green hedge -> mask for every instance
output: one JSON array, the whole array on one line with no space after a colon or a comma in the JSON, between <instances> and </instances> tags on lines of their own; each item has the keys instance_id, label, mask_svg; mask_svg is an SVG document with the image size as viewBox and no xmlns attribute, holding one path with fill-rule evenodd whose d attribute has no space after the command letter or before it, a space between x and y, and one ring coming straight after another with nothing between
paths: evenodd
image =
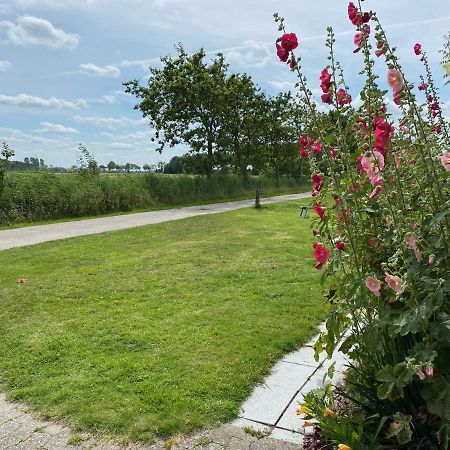
<instances>
[{"instance_id":1,"label":"green hedge","mask_svg":"<svg viewBox=\"0 0 450 450\"><path fill-rule=\"evenodd\" d=\"M20 173L9 172L6 176L3 193L0 199L0 223L5 224L51 219L88 216L116 212L124 212L136 209L188 204L205 201L218 201L233 198L253 195L258 181L260 182L263 194L271 194L298 191L301 187L300 182L293 178L280 178L278 187L271 177L250 177L247 181L235 175L215 175L210 178L200 176L149 174L104 174L95 176L72 173L62 174L48 172Z\"/></svg>"}]
</instances>

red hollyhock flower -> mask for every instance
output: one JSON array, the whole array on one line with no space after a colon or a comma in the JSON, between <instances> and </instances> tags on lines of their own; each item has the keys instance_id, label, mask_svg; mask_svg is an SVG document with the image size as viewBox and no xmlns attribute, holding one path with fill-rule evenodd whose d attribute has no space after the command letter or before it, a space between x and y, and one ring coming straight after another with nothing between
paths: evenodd
<instances>
[{"instance_id":1,"label":"red hollyhock flower","mask_svg":"<svg viewBox=\"0 0 450 450\"><path fill-rule=\"evenodd\" d=\"M340 241L335 244L335 248L340 251L343 251L344 250L346 246L344 242L342 241Z\"/></svg>"},{"instance_id":2,"label":"red hollyhock flower","mask_svg":"<svg viewBox=\"0 0 450 450\"><path fill-rule=\"evenodd\" d=\"M318 192L320 192L323 186L324 178L322 175L318 174L313 174L311 177L312 180L314 184L314 190Z\"/></svg>"},{"instance_id":3,"label":"red hollyhock flower","mask_svg":"<svg viewBox=\"0 0 450 450\"><path fill-rule=\"evenodd\" d=\"M343 88L340 88L337 93L337 95L339 106L343 107L344 106L351 103L352 99L351 95L346 92Z\"/></svg>"},{"instance_id":4,"label":"red hollyhock flower","mask_svg":"<svg viewBox=\"0 0 450 450\"><path fill-rule=\"evenodd\" d=\"M389 147L390 143L391 134L393 133L394 129L390 124L384 121L380 116L375 119L375 148L383 154L384 154Z\"/></svg>"},{"instance_id":5,"label":"red hollyhock flower","mask_svg":"<svg viewBox=\"0 0 450 450\"><path fill-rule=\"evenodd\" d=\"M286 33L280 38L280 42L283 49L289 52L297 48L298 46L298 39L295 33Z\"/></svg>"},{"instance_id":6,"label":"red hollyhock flower","mask_svg":"<svg viewBox=\"0 0 450 450\"><path fill-rule=\"evenodd\" d=\"M384 47L384 43L382 41L378 41L377 44L377 50L375 51L375 55L378 57L382 55L386 52L386 48Z\"/></svg>"},{"instance_id":7,"label":"red hollyhock flower","mask_svg":"<svg viewBox=\"0 0 450 450\"><path fill-rule=\"evenodd\" d=\"M317 263L314 267L318 270L320 270L327 261L329 258L330 254L330 250L320 244L314 241L313 245L314 251L313 255Z\"/></svg>"},{"instance_id":8,"label":"red hollyhock flower","mask_svg":"<svg viewBox=\"0 0 450 450\"><path fill-rule=\"evenodd\" d=\"M427 83L423 83L419 85L418 86L418 90L422 91L427 90L425 89L429 86L428 85Z\"/></svg>"},{"instance_id":9,"label":"red hollyhock flower","mask_svg":"<svg viewBox=\"0 0 450 450\"><path fill-rule=\"evenodd\" d=\"M321 82L320 88L321 87L323 92L326 93L330 90L331 86L331 84L332 74L328 72L328 68L324 68L321 72L321 74L319 78Z\"/></svg>"},{"instance_id":10,"label":"red hollyhock flower","mask_svg":"<svg viewBox=\"0 0 450 450\"><path fill-rule=\"evenodd\" d=\"M312 144L312 146L313 152L318 155L319 154L321 153L321 142L319 141L317 141Z\"/></svg>"},{"instance_id":11,"label":"red hollyhock flower","mask_svg":"<svg viewBox=\"0 0 450 450\"><path fill-rule=\"evenodd\" d=\"M420 55L422 51L422 45L418 43L416 43L413 48L416 55Z\"/></svg>"},{"instance_id":12,"label":"red hollyhock flower","mask_svg":"<svg viewBox=\"0 0 450 450\"><path fill-rule=\"evenodd\" d=\"M325 209L320 206L320 205L316 203L313 208L313 210L317 213L321 220L323 220L325 212Z\"/></svg>"},{"instance_id":13,"label":"red hollyhock flower","mask_svg":"<svg viewBox=\"0 0 450 450\"><path fill-rule=\"evenodd\" d=\"M350 2L348 6L348 14L349 18L353 25L361 25L370 21L370 14L367 12L361 14L352 2Z\"/></svg>"},{"instance_id":14,"label":"red hollyhock flower","mask_svg":"<svg viewBox=\"0 0 450 450\"><path fill-rule=\"evenodd\" d=\"M282 62L287 62L287 61L289 57L289 51L286 51L282 46L277 43L276 46L277 51L277 55Z\"/></svg>"},{"instance_id":15,"label":"red hollyhock flower","mask_svg":"<svg viewBox=\"0 0 450 450\"><path fill-rule=\"evenodd\" d=\"M307 148L301 147L300 146L299 154L301 157L307 159L308 157L308 153L306 149Z\"/></svg>"},{"instance_id":16,"label":"red hollyhock flower","mask_svg":"<svg viewBox=\"0 0 450 450\"><path fill-rule=\"evenodd\" d=\"M321 99L323 103L330 104L332 103L332 92L330 91L321 95Z\"/></svg>"}]
</instances>

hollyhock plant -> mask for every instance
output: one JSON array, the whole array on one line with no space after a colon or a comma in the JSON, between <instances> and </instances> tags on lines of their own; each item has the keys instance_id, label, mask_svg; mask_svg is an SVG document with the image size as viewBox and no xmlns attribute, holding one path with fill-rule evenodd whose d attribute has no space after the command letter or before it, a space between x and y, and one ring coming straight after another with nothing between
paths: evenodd
<instances>
[{"instance_id":1,"label":"hollyhock plant","mask_svg":"<svg viewBox=\"0 0 450 450\"><path fill-rule=\"evenodd\" d=\"M348 3L347 14L354 27L354 42L358 51L354 56L352 46L348 48L348 55L362 60L361 79L357 84L363 87L356 103L346 97L350 91L335 52L336 35L330 26L325 44L329 53L326 65L312 87L308 85L299 55L296 68L301 101L305 111L303 133L309 137L301 142L312 176L315 214L312 225L319 242L312 244L315 269L323 269L322 279L327 289L327 325L315 345L317 356L324 350L331 357L336 349L344 352L350 361L342 387L329 385L305 394L306 418L315 422L314 432L323 448L335 448L340 442L353 449L450 449L450 367L448 363L450 306L450 286L448 280L450 268L450 129L443 110L446 100L440 98L427 55L420 44L414 45L414 53L418 54L424 73L413 78L406 74L386 33L375 12L360 10L368 2ZM385 96L386 83L399 107L395 115L390 114ZM316 108L316 100L312 95L319 87L325 103L329 105L326 113ZM450 39L443 50L443 65L450 61ZM336 406L337 398L345 398L349 407L342 412ZM426 104L418 103L418 91L424 91ZM380 78L374 73L375 60L378 56L377 71L387 74ZM285 32L284 19L277 17L281 33ZM336 416L323 414L328 410L336 412Z\"/></svg>"}]
</instances>

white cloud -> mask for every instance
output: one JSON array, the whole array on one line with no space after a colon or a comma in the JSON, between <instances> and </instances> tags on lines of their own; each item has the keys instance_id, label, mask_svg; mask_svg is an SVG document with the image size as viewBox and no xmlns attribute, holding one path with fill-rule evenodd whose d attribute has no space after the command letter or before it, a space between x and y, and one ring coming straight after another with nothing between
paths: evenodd
<instances>
[{"instance_id":1,"label":"white cloud","mask_svg":"<svg viewBox=\"0 0 450 450\"><path fill-rule=\"evenodd\" d=\"M232 65L247 67L256 67L254 68L262 67L271 62L275 62L276 60L273 51L269 47L267 43L253 40L249 40L244 42L243 46L234 47L220 50L213 52L207 52L212 53L222 52L225 56L227 61Z\"/></svg>"},{"instance_id":2,"label":"white cloud","mask_svg":"<svg viewBox=\"0 0 450 450\"><path fill-rule=\"evenodd\" d=\"M113 129L134 126L138 126L146 123L145 119L132 119L125 117L116 118L114 117L88 116L80 116L78 115L73 118L77 123L84 124L90 124L99 127Z\"/></svg>"},{"instance_id":3,"label":"white cloud","mask_svg":"<svg viewBox=\"0 0 450 450\"><path fill-rule=\"evenodd\" d=\"M10 62L6 60L0 60L0 72L4 72L10 69L12 66Z\"/></svg>"},{"instance_id":4,"label":"white cloud","mask_svg":"<svg viewBox=\"0 0 450 450\"><path fill-rule=\"evenodd\" d=\"M80 132L76 129L71 127L67 127L60 124L56 124L48 122L40 122L41 128L35 130L35 131L40 132L49 132L63 134L77 134Z\"/></svg>"},{"instance_id":5,"label":"white cloud","mask_svg":"<svg viewBox=\"0 0 450 450\"><path fill-rule=\"evenodd\" d=\"M292 91L296 89L295 86L296 82L283 81L279 81L272 80L268 81L268 84L272 86L276 89L280 91Z\"/></svg>"},{"instance_id":6,"label":"white cloud","mask_svg":"<svg viewBox=\"0 0 450 450\"><path fill-rule=\"evenodd\" d=\"M136 147L132 144L124 143L112 143L114 144L110 144L108 147L112 149L133 149Z\"/></svg>"},{"instance_id":7,"label":"white cloud","mask_svg":"<svg viewBox=\"0 0 450 450\"><path fill-rule=\"evenodd\" d=\"M77 99L73 101L52 97L47 99L22 93L15 96L4 95L0 94L0 104L5 104L23 107L62 109L77 110L89 107L86 101L82 99Z\"/></svg>"},{"instance_id":8,"label":"white cloud","mask_svg":"<svg viewBox=\"0 0 450 450\"><path fill-rule=\"evenodd\" d=\"M78 46L80 39L78 35L66 32L59 28L54 27L52 23L44 19L32 16L21 16L15 22L5 21L0 22L0 27L5 29L8 40L15 45L40 45L52 48L67 48L72 49Z\"/></svg>"},{"instance_id":9,"label":"white cloud","mask_svg":"<svg viewBox=\"0 0 450 450\"><path fill-rule=\"evenodd\" d=\"M110 104L114 104L117 103L117 98L113 95L103 95L99 100L100 103Z\"/></svg>"},{"instance_id":10,"label":"white cloud","mask_svg":"<svg viewBox=\"0 0 450 450\"><path fill-rule=\"evenodd\" d=\"M80 7L93 6L96 0L15 0L16 4L23 7L42 7L59 8L76 7Z\"/></svg>"},{"instance_id":11,"label":"white cloud","mask_svg":"<svg viewBox=\"0 0 450 450\"><path fill-rule=\"evenodd\" d=\"M127 60L123 60L115 65L115 66L123 68L138 67L142 68L144 70L148 70L149 67L160 66L161 62L160 58L151 58L149 59L145 59Z\"/></svg>"},{"instance_id":12,"label":"white cloud","mask_svg":"<svg viewBox=\"0 0 450 450\"><path fill-rule=\"evenodd\" d=\"M90 63L86 64L80 64L80 68L81 72L87 75L102 77L110 77L117 78L121 73L120 69L113 65L100 66Z\"/></svg>"}]
</instances>

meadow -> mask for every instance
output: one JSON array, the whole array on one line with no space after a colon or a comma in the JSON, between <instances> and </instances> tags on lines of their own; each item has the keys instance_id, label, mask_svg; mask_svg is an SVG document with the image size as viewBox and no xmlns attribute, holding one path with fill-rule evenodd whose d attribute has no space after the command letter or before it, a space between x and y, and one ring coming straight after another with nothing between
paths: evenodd
<instances>
[{"instance_id":1,"label":"meadow","mask_svg":"<svg viewBox=\"0 0 450 450\"><path fill-rule=\"evenodd\" d=\"M10 399L30 404L45 417L61 419L76 429L94 432L121 440L151 441L230 421L238 415L240 405L281 356L310 339L327 313L317 273L311 259L310 219L299 219L297 202L288 202L257 209L251 208L121 231L54 242L0 252L0 297L0 388L8 393ZM29 281L20 285L15 282L21 276Z\"/></svg>"}]
</instances>

